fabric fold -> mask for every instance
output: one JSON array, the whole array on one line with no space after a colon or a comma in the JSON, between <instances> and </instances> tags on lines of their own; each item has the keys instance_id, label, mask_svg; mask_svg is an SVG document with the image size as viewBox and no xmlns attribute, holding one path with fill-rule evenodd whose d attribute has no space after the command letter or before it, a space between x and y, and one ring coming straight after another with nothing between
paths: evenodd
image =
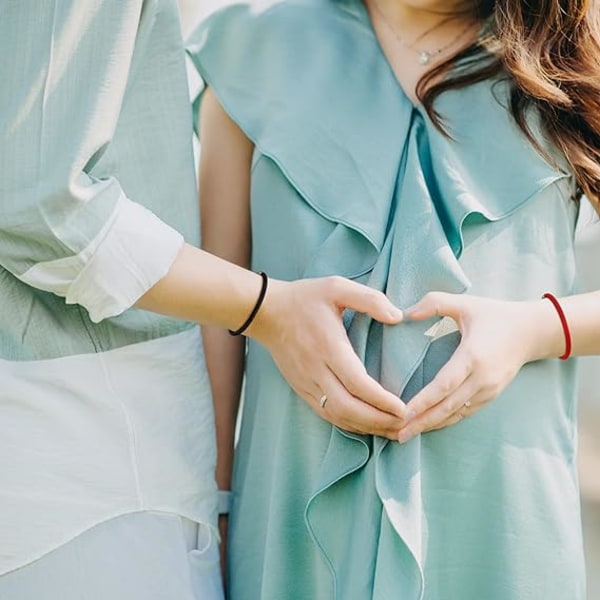
<instances>
[{"instance_id":1,"label":"fabric fold","mask_svg":"<svg viewBox=\"0 0 600 600\"><path fill-rule=\"evenodd\" d=\"M400 307L410 306L431 290L462 293L473 288L472 263L462 258L466 248L478 237L478 224L506 221L546 193L551 210L562 211L571 184L566 174L548 162L527 142L506 110L510 89L503 80L485 82L440 96L436 108L448 125L448 136L433 124L421 106L412 104L399 85L381 51L364 7L360 1L288 0L230 7L207 20L194 34L189 49L192 60L225 109L255 145L258 156L254 162L251 193L254 266L284 278L337 274L354 277L385 293ZM318 438L325 451L317 464L311 489L297 492L306 494L304 522L331 575L333 598L346 600L365 597L421 599L425 597L428 529L424 481L430 470L423 453L428 444L419 437L404 445L378 438L353 435L333 428L328 439ZM428 382L422 370L433 347L426 333L433 321L383 327L364 315L348 315L348 331L355 351L382 385L407 401ZM459 343L459 335L447 335L440 344L446 360ZM357 539L364 547L361 565L350 549ZM252 413L262 401L258 392L248 400ZM489 130L470 127L470 119L483 119ZM280 462L287 448L278 445ZM263 378L271 367L264 366Z\"/></svg>"}]
</instances>

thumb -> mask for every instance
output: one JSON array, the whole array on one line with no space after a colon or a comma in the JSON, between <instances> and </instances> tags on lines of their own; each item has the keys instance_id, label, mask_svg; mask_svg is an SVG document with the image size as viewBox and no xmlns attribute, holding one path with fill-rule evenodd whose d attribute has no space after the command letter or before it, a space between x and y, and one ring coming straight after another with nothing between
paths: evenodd
<instances>
[{"instance_id":1,"label":"thumb","mask_svg":"<svg viewBox=\"0 0 600 600\"><path fill-rule=\"evenodd\" d=\"M446 316L454 318L458 316L459 310L459 301L461 295L442 292L429 292L416 304L404 310L404 317L405 321L412 320L424 320L436 317L442 317Z\"/></svg>"},{"instance_id":2,"label":"thumb","mask_svg":"<svg viewBox=\"0 0 600 600\"><path fill-rule=\"evenodd\" d=\"M338 307L350 309L359 312L367 314L376 320L386 324L397 324L401 322L403 318L403 312L390 301L385 294L367 286L345 279L339 279L334 293L334 301Z\"/></svg>"}]
</instances>

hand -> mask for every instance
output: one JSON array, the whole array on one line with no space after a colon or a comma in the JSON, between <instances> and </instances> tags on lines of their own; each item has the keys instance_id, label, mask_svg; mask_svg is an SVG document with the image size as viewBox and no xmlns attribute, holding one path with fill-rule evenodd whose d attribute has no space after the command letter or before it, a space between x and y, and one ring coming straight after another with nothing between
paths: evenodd
<instances>
[{"instance_id":1,"label":"hand","mask_svg":"<svg viewBox=\"0 0 600 600\"><path fill-rule=\"evenodd\" d=\"M561 353L562 331L554 309L548 301L518 302L501 301L466 295L458 295L436 292L428 294L413 307L405 311L405 316L413 320L421 320L444 316L451 317L457 324L462 336L460 344L450 359L431 382L410 401L408 408L409 423L401 430L398 440L402 443L421 433L446 427L472 415L500 394L513 379L525 363L550 356L557 356Z\"/></svg>"},{"instance_id":2,"label":"hand","mask_svg":"<svg viewBox=\"0 0 600 600\"><path fill-rule=\"evenodd\" d=\"M342 322L342 314L346 308L366 313L385 324L399 324L403 313L391 303L384 294L355 282L337 277L288 282L271 280L266 298L257 317L247 332L269 350L282 374L296 393L304 399L319 415L338 427L355 433L374 434L395 440L404 421L406 406L398 397L387 391L367 374L365 367L353 351ZM328 398L323 408L319 401L324 395Z\"/></svg>"}]
</instances>

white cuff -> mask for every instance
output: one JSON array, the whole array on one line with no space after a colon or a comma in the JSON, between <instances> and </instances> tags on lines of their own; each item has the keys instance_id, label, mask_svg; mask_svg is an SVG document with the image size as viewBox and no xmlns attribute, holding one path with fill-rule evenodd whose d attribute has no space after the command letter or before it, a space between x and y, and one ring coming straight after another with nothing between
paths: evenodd
<instances>
[{"instance_id":1,"label":"white cuff","mask_svg":"<svg viewBox=\"0 0 600 600\"><path fill-rule=\"evenodd\" d=\"M111 217L102 230L90 244L78 254L70 257L37 264L20 277L27 284L65 297L68 304L80 304L88 310L92 321L96 322L121 313L132 306L141 296L166 275L184 244L183 237L146 208L122 196L119 200Z\"/></svg>"}]
</instances>

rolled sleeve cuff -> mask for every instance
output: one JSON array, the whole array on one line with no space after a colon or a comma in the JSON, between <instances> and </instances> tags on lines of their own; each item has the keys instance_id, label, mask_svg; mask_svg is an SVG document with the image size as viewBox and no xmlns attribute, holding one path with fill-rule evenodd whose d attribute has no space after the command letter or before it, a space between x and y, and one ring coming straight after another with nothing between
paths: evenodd
<instances>
[{"instance_id":1,"label":"rolled sleeve cuff","mask_svg":"<svg viewBox=\"0 0 600 600\"><path fill-rule=\"evenodd\" d=\"M95 322L120 314L132 306L152 287L167 274L184 244L182 235L163 222L150 211L122 196L119 200L108 223L90 244L77 255L37 264L20 277L25 282L32 286L64 296L68 304L80 304L88 310L91 320Z\"/></svg>"}]
</instances>

